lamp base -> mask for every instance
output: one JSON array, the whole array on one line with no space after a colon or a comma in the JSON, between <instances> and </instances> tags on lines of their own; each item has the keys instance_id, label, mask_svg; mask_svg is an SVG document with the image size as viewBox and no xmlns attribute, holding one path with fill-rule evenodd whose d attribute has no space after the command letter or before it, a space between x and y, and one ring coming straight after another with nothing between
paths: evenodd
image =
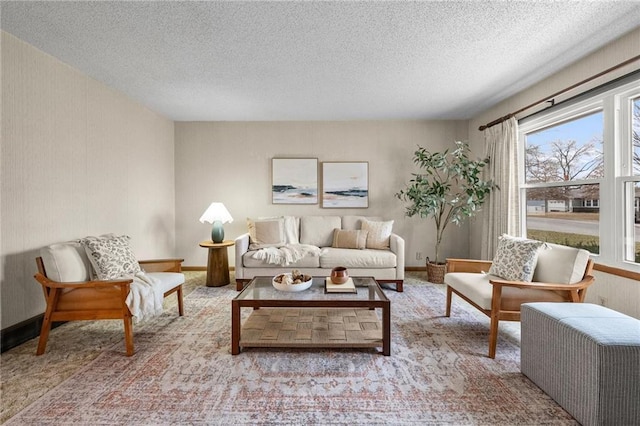
<instances>
[{"instance_id":1,"label":"lamp base","mask_svg":"<svg viewBox=\"0 0 640 426\"><path fill-rule=\"evenodd\" d=\"M223 225L221 221L214 221L211 234L211 238L214 244L215 243L219 243L223 242L224 238L224 232Z\"/></svg>"}]
</instances>

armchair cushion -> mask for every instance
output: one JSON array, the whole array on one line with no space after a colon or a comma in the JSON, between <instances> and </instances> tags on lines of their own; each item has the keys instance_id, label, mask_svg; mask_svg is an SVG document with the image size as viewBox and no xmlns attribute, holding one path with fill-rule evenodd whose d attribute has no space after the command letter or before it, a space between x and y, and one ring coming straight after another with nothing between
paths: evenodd
<instances>
[{"instance_id":1,"label":"armchair cushion","mask_svg":"<svg viewBox=\"0 0 640 426\"><path fill-rule=\"evenodd\" d=\"M478 273L461 273L450 273L445 275L445 283L452 288L465 296L481 308L488 311L492 309L492 300L493 286L489 280L496 280L499 278L493 275ZM524 302L536 301L537 302L562 302L566 300L559 292L537 289L525 289L509 287L503 287L502 290L500 310L509 311L519 311L520 305Z\"/></svg>"},{"instance_id":2,"label":"armchair cushion","mask_svg":"<svg viewBox=\"0 0 640 426\"><path fill-rule=\"evenodd\" d=\"M141 272L140 265L134 255L129 243L130 237L126 235L119 236L111 235L106 235L98 237L86 237L80 240L86 251L88 257L99 280L109 280L116 279L121 277L134 275Z\"/></svg>"},{"instance_id":3,"label":"armchair cushion","mask_svg":"<svg viewBox=\"0 0 640 426\"><path fill-rule=\"evenodd\" d=\"M55 244L42 248L40 251L46 273L51 280L59 282L79 282L92 280L92 268L83 246L77 242L73 241L64 243Z\"/></svg>"},{"instance_id":4,"label":"armchair cushion","mask_svg":"<svg viewBox=\"0 0 640 426\"><path fill-rule=\"evenodd\" d=\"M551 283L573 284L582 280L587 263L590 255L587 250L574 248L556 244L547 243L549 250L540 250L534 275L532 281Z\"/></svg>"},{"instance_id":5,"label":"armchair cushion","mask_svg":"<svg viewBox=\"0 0 640 426\"><path fill-rule=\"evenodd\" d=\"M498 247L492 264L488 272L493 275L512 281L519 281L530 282L533 277L537 262L540 249L546 243L539 241L522 238L518 238L503 234L499 239Z\"/></svg>"}]
</instances>

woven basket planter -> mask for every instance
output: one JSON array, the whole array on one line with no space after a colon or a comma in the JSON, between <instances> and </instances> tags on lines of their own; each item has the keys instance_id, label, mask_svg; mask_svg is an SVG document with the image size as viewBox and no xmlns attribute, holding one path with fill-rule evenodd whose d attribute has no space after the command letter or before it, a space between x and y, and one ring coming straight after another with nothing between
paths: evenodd
<instances>
[{"instance_id":1,"label":"woven basket planter","mask_svg":"<svg viewBox=\"0 0 640 426\"><path fill-rule=\"evenodd\" d=\"M432 283L440 284L444 283L444 276L446 272L446 264L442 263L438 264L431 262L427 258L426 266L428 278L428 281Z\"/></svg>"}]
</instances>

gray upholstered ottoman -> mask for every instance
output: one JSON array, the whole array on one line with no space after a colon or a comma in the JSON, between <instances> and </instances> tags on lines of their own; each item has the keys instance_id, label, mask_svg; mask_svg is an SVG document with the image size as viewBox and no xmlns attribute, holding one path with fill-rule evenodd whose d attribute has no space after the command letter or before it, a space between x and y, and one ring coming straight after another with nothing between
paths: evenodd
<instances>
[{"instance_id":1,"label":"gray upholstered ottoman","mask_svg":"<svg viewBox=\"0 0 640 426\"><path fill-rule=\"evenodd\" d=\"M579 303L528 303L521 306L521 371L583 425L640 425L640 320L625 315L598 305Z\"/></svg>"}]
</instances>

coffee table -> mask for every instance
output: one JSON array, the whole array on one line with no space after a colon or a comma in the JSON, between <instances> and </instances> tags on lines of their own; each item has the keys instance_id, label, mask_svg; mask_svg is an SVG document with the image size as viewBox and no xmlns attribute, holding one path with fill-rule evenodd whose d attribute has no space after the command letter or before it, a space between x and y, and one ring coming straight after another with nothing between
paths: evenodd
<instances>
[{"instance_id":1,"label":"coffee table","mask_svg":"<svg viewBox=\"0 0 640 426\"><path fill-rule=\"evenodd\" d=\"M325 277L314 277L312 285L309 289L299 292L286 292L275 289L272 284L272 277L255 277L232 301L232 331L231 354L240 354L241 348L252 347L368 348L382 347L382 354L390 356L390 302L383 292L378 282L373 277L352 277L358 293L325 293ZM254 309L245 322L241 325L241 308L250 307ZM381 319L377 313L377 309L381 309Z\"/></svg>"}]
</instances>

